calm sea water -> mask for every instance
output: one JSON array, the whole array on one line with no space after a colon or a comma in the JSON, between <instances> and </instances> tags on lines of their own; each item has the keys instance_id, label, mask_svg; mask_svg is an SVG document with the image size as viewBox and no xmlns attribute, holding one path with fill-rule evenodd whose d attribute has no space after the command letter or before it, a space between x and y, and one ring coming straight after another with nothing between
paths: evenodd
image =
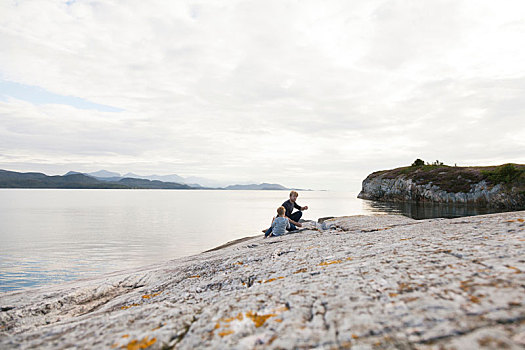
<instances>
[{"instance_id":1,"label":"calm sea water","mask_svg":"<svg viewBox=\"0 0 525 350\"><path fill-rule=\"evenodd\" d=\"M208 190L196 191L174 190L76 190L54 189L0 189L0 292L30 288L67 281L113 271L137 267L198 253L238 238L260 234L262 229L268 227L277 207L288 197L288 191L218 191ZM381 213L405 213L416 218L447 216L458 216L453 209L451 214L431 207L423 209L360 200L356 198L357 193L343 192L306 191L300 193L299 205L308 205L310 209L304 213L303 219L316 220L320 217ZM458 215L472 215L485 213L471 210Z\"/></svg>"}]
</instances>

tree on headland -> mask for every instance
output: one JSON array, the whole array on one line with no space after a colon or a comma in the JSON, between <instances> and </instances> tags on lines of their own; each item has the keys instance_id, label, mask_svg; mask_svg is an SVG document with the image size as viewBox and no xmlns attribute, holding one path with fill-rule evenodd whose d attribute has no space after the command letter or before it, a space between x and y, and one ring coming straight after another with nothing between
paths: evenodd
<instances>
[{"instance_id":1,"label":"tree on headland","mask_svg":"<svg viewBox=\"0 0 525 350\"><path fill-rule=\"evenodd\" d=\"M443 166L444 164L444 163L437 160L432 163L426 163L421 159L417 158L412 164L411 167L431 166Z\"/></svg>"},{"instance_id":2,"label":"tree on headland","mask_svg":"<svg viewBox=\"0 0 525 350\"><path fill-rule=\"evenodd\" d=\"M416 167L422 166L426 163L424 161L418 158L419 159L417 159L413 162L411 166Z\"/></svg>"}]
</instances>

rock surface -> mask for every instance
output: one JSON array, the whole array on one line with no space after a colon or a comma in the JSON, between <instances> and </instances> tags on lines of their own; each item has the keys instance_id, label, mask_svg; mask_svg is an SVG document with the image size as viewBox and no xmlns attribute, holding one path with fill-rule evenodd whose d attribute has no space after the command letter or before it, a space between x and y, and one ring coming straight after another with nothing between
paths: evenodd
<instances>
[{"instance_id":1,"label":"rock surface","mask_svg":"<svg viewBox=\"0 0 525 350\"><path fill-rule=\"evenodd\" d=\"M388 215L343 217L326 220L321 224L307 223L305 231L276 238L265 239L258 237L216 250L133 271L120 272L52 287L0 294L0 349L29 348L49 349L72 348L185 349L204 348L327 348L378 349L408 348L423 349L522 349L525 345L525 211L448 220L440 219L417 221L405 217Z\"/></svg>"},{"instance_id":2,"label":"rock surface","mask_svg":"<svg viewBox=\"0 0 525 350\"><path fill-rule=\"evenodd\" d=\"M516 209L525 207L525 194L518 190L514 189L508 191L500 184L490 186L485 180L471 184L470 189L466 192L449 192L432 183L422 184L418 184L412 179L402 175L394 178L385 177L384 175L377 176L369 176L362 182L362 189L357 198L384 201L419 201L441 203L464 204L487 207Z\"/></svg>"}]
</instances>

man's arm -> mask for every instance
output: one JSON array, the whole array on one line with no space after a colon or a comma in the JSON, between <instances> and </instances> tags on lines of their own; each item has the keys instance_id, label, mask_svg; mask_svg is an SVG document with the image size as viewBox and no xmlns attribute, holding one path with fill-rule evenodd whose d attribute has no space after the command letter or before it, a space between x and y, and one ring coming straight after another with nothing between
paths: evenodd
<instances>
[{"instance_id":1,"label":"man's arm","mask_svg":"<svg viewBox=\"0 0 525 350\"><path fill-rule=\"evenodd\" d=\"M304 206L304 207L299 206L297 203L294 203L294 207L299 210L302 211L307 210L308 208L308 206Z\"/></svg>"},{"instance_id":2,"label":"man's arm","mask_svg":"<svg viewBox=\"0 0 525 350\"><path fill-rule=\"evenodd\" d=\"M297 222L296 222L288 217L285 217L288 219L289 223L293 224L298 227L302 227L302 224Z\"/></svg>"}]
</instances>

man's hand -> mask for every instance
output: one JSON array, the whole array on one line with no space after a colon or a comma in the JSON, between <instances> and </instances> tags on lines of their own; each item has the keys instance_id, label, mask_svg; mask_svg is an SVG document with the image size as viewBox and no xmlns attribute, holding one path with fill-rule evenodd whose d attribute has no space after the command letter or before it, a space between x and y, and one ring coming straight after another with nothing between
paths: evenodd
<instances>
[{"instance_id":1,"label":"man's hand","mask_svg":"<svg viewBox=\"0 0 525 350\"><path fill-rule=\"evenodd\" d=\"M302 211L307 210L308 210L308 206L303 206L305 207L301 207L301 209Z\"/></svg>"}]
</instances>

